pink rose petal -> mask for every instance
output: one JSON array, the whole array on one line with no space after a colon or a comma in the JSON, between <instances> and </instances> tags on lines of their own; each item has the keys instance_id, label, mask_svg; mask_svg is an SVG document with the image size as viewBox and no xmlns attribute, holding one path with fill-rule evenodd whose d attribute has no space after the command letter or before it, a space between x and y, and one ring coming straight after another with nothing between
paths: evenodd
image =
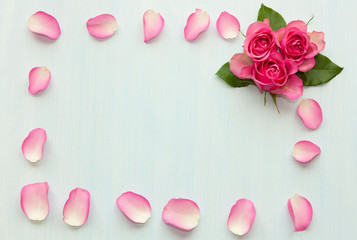
<instances>
[{"instance_id":1,"label":"pink rose petal","mask_svg":"<svg viewBox=\"0 0 357 240\"><path fill-rule=\"evenodd\" d=\"M180 229L188 231L194 229L198 224L200 214L200 210L196 203L190 200L186 199L176 199L172 198L167 204L164 208L162 214L162 218L165 223L173 226Z\"/></svg>"},{"instance_id":2,"label":"pink rose petal","mask_svg":"<svg viewBox=\"0 0 357 240\"><path fill-rule=\"evenodd\" d=\"M290 28L294 27L299 29L299 30L303 32L307 32L307 27L306 23L300 20L296 20L294 21L290 21L292 22L288 23L286 27L287 29Z\"/></svg>"},{"instance_id":3,"label":"pink rose petal","mask_svg":"<svg viewBox=\"0 0 357 240\"><path fill-rule=\"evenodd\" d=\"M290 75L287 82L283 87L270 91L272 93L276 94L280 94L284 95L288 98L292 100L296 100L297 99L302 95L303 91L303 83L301 79L297 76L294 74L292 75Z\"/></svg>"},{"instance_id":4,"label":"pink rose petal","mask_svg":"<svg viewBox=\"0 0 357 240\"><path fill-rule=\"evenodd\" d=\"M260 30L260 29L265 28L271 29L269 25L269 19L265 19L264 22L260 22L260 21L255 22L250 25L249 26L246 33L246 37L248 37L253 34Z\"/></svg>"},{"instance_id":5,"label":"pink rose petal","mask_svg":"<svg viewBox=\"0 0 357 240\"><path fill-rule=\"evenodd\" d=\"M151 9L145 12L143 17L144 31L145 40L143 41L146 43L152 39L159 35L162 30L164 26L164 20L160 13L157 13Z\"/></svg>"},{"instance_id":6,"label":"pink rose petal","mask_svg":"<svg viewBox=\"0 0 357 240\"><path fill-rule=\"evenodd\" d=\"M256 213L256 211L253 202L247 199L242 198L244 199L239 199L236 203L231 209L227 223L227 225L230 231L237 235L242 236L248 233L250 230L255 219Z\"/></svg>"},{"instance_id":7,"label":"pink rose petal","mask_svg":"<svg viewBox=\"0 0 357 240\"><path fill-rule=\"evenodd\" d=\"M323 117L322 116L322 111L320 106L315 100L311 99L302 99L297 109L298 114L302 120L305 126L311 129L316 129L321 125Z\"/></svg>"},{"instance_id":8,"label":"pink rose petal","mask_svg":"<svg viewBox=\"0 0 357 240\"><path fill-rule=\"evenodd\" d=\"M297 194L296 193L293 197L288 200L288 206L289 212L294 224L295 230L295 232L305 230L309 225L312 219L313 214L313 210L311 205L309 201L305 198Z\"/></svg>"},{"instance_id":9,"label":"pink rose petal","mask_svg":"<svg viewBox=\"0 0 357 240\"><path fill-rule=\"evenodd\" d=\"M318 48L318 50L316 51L321 52L325 47L324 34L323 32L319 32L313 31L312 33L308 33L308 35L310 38L310 42L314 43Z\"/></svg>"},{"instance_id":10,"label":"pink rose petal","mask_svg":"<svg viewBox=\"0 0 357 240\"><path fill-rule=\"evenodd\" d=\"M292 154L295 160L302 163L306 163L310 161L315 157L321 153L321 150L318 146L313 143L309 141L299 141L299 142L295 144L293 150L292 149Z\"/></svg>"},{"instance_id":11,"label":"pink rose petal","mask_svg":"<svg viewBox=\"0 0 357 240\"><path fill-rule=\"evenodd\" d=\"M87 220L89 212L90 204L90 194L87 190L79 188L73 189L70 193L69 197L64 206L63 213L63 221L69 225L74 226L80 226L84 224Z\"/></svg>"},{"instance_id":12,"label":"pink rose petal","mask_svg":"<svg viewBox=\"0 0 357 240\"><path fill-rule=\"evenodd\" d=\"M93 36L97 38L107 38L113 35L117 29L118 25L116 20L113 15L107 14L104 14L97 16L88 20L86 24L88 32Z\"/></svg>"},{"instance_id":13,"label":"pink rose petal","mask_svg":"<svg viewBox=\"0 0 357 240\"><path fill-rule=\"evenodd\" d=\"M196 9L196 12L191 14L188 19L187 22L186 26L184 30L185 40L190 41L195 40L201 33L207 30L210 23L210 17L206 11L200 9Z\"/></svg>"},{"instance_id":14,"label":"pink rose petal","mask_svg":"<svg viewBox=\"0 0 357 240\"><path fill-rule=\"evenodd\" d=\"M40 221L44 220L48 216L49 212L48 192L49 186L47 182L42 182L40 183L28 184L22 188L21 193L21 207L23 211L27 218L31 220Z\"/></svg>"},{"instance_id":15,"label":"pink rose petal","mask_svg":"<svg viewBox=\"0 0 357 240\"><path fill-rule=\"evenodd\" d=\"M32 130L29 134L24 140L22 146L22 151L25 158L26 159L31 162L36 162L42 159L44 142L45 144L47 137L46 132L44 129L40 128L35 128L37 129Z\"/></svg>"},{"instance_id":16,"label":"pink rose petal","mask_svg":"<svg viewBox=\"0 0 357 240\"><path fill-rule=\"evenodd\" d=\"M312 69L315 65L315 58L311 57L313 58L307 59L305 59L303 63L299 66L299 71L304 72L306 72Z\"/></svg>"},{"instance_id":17,"label":"pink rose petal","mask_svg":"<svg viewBox=\"0 0 357 240\"><path fill-rule=\"evenodd\" d=\"M278 47L281 47L280 43L285 33L285 27L283 27L281 28L275 32L276 43Z\"/></svg>"},{"instance_id":18,"label":"pink rose petal","mask_svg":"<svg viewBox=\"0 0 357 240\"><path fill-rule=\"evenodd\" d=\"M247 79L251 78L253 74L254 62L248 57L246 53L240 53L236 54L231 58L230 63L229 62L231 72L238 77L243 79Z\"/></svg>"},{"instance_id":19,"label":"pink rose petal","mask_svg":"<svg viewBox=\"0 0 357 240\"><path fill-rule=\"evenodd\" d=\"M51 74L50 70L46 67L42 66L43 67L36 67L31 70L29 74L29 85L28 89L31 94L35 94L42 90L46 89L49 84L51 78Z\"/></svg>"},{"instance_id":20,"label":"pink rose petal","mask_svg":"<svg viewBox=\"0 0 357 240\"><path fill-rule=\"evenodd\" d=\"M131 192L126 192L117 198L116 203L119 209L123 212L125 216L135 223L144 223L150 218L151 214L151 208L150 204L146 198L138 194Z\"/></svg>"},{"instance_id":21,"label":"pink rose petal","mask_svg":"<svg viewBox=\"0 0 357 240\"><path fill-rule=\"evenodd\" d=\"M52 16L44 12L40 11L31 16L28 20L27 26L30 31L40 35L42 35L54 40L58 38L60 36L61 32L60 27L56 19Z\"/></svg>"},{"instance_id":22,"label":"pink rose petal","mask_svg":"<svg viewBox=\"0 0 357 240\"><path fill-rule=\"evenodd\" d=\"M318 53L318 46L314 43L310 42L309 45L309 46L306 53L305 58L308 59L315 57Z\"/></svg>"},{"instance_id":23,"label":"pink rose petal","mask_svg":"<svg viewBox=\"0 0 357 240\"><path fill-rule=\"evenodd\" d=\"M240 24L236 17L226 12L222 12L219 17L216 23L217 30L220 35L225 39L232 39L236 38L239 34L240 28Z\"/></svg>"}]
</instances>

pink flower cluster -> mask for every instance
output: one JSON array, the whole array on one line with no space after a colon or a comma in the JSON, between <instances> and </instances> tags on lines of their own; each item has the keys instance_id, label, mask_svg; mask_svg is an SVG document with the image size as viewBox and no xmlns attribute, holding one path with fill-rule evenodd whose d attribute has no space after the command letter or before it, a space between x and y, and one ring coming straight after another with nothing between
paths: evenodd
<instances>
[{"instance_id":1,"label":"pink flower cluster","mask_svg":"<svg viewBox=\"0 0 357 240\"><path fill-rule=\"evenodd\" d=\"M238 77L242 79L252 79L260 91L268 91L274 94L282 94L289 98L294 100L300 97L303 91L303 84L301 79L295 74L299 71L306 72L312 69L315 65L315 61L314 57L325 48L324 32L307 32L307 24L299 20L290 22L288 25L274 32L269 25L269 19L265 19L264 22L255 22L248 27L244 44L244 53L235 54L230 61L230 70Z\"/></svg>"}]
</instances>

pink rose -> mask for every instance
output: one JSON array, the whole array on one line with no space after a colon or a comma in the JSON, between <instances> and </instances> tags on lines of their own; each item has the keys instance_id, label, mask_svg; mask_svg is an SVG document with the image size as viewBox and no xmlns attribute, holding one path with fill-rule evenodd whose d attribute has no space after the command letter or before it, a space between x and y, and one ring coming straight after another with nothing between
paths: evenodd
<instances>
[{"instance_id":1,"label":"pink rose","mask_svg":"<svg viewBox=\"0 0 357 240\"><path fill-rule=\"evenodd\" d=\"M271 51L276 49L276 42L274 33L269 25L269 19L265 19L264 22L256 22L250 25L248 28L245 41L243 46L246 53L253 61L263 61L269 57Z\"/></svg>"},{"instance_id":2,"label":"pink rose","mask_svg":"<svg viewBox=\"0 0 357 240\"><path fill-rule=\"evenodd\" d=\"M288 78L288 74L283 56L277 51L273 51L266 60L259 62L255 62L252 77L253 80L261 91L265 90L270 91L284 86Z\"/></svg>"},{"instance_id":3,"label":"pink rose","mask_svg":"<svg viewBox=\"0 0 357 240\"><path fill-rule=\"evenodd\" d=\"M230 69L233 74L242 79L253 79L256 85L261 91L265 90L275 94L280 94L284 95L290 99L294 100L298 98L302 95L303 89L303 84L301 79L291 72L289 68L285 64L284 58L280 53L276 51L272 51L266 60L259 62L255 62L251 59L250 59L246 53L240 53L236 54L231 58L230 63Z\"/></svg>"},{"instance_id":4,"label":"pink rose","mask_svg":"<svg viewBox=\"0 0 357 240\"><path fill-rule=\"evenodd\" d=\"M286 60L286 64L291 71L292 72L302 71L304 72L308 71L313 68L315 64L315 60L314 58L319 52L323 50L325 46L324 37L324 33L318 32L308 33L306 23L298 20L290 22L286 27L279 29L276 33L277 44L279 47L280 51Z\"/></svg>"}]
</instances>

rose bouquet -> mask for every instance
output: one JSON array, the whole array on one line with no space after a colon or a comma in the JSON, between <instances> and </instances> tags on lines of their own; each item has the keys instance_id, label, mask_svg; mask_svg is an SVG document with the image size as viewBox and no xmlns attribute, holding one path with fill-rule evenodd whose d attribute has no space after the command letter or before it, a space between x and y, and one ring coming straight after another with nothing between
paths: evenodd
<instances>
[{"instance_id":1,"label":"rose bouquet","mask_svg":"<svg viewBox=\"0 0 357 240\"><path fill-rule=\"evenodd\" d=\"M270 94L279 112L276 100L276 95L283 95L290 99L295 100L299 98L303 92L303 86L315 86L326 83L332 79L342 71L342 68L335 64L328 58L320 53L325 48L324 33L315 31L308 32L307 27L308 23L299 20L290 22L287 25L284 19L279 13L268 7L262 4L258 14L258 21L251 24L248 28L246 33L243 47L244 51L233 56L230 61L222 66L217 75L228 83L231 87L245 87L251 85L255 85L260 91L265 93L264 102L266 102L266 92Z\"/></svg>"}]
</instances>

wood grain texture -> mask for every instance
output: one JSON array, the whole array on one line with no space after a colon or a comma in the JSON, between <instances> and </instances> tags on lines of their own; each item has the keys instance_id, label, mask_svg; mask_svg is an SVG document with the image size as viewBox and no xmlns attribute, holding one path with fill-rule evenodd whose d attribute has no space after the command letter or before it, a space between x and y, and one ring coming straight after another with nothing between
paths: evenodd
<instances>
[{"instance_id":1,"label":"wood grain texture","mask_svg":"<svg viewBox=\"0 0 357 240\"><path fill-rule=\"evenodd\" d=\"M215 23L221 11L227 11L239 18L243 33L256 18L261 1L224 0L174 1L129 1L107 0L98 1L48 0L9 1L0 0L0 140L1 144L0 175L0 239L129 239L237 239L226 227L229 210L236 200L243 197L251 199L255 204L257 216L251 231L244 239L284 240L289 239L353 239L357 213L357 168L356 81L355 66L357 33L352 27L357 24L356 1L316 0L285 1L269 0L263 2L278 11L289 21L297 19L307 20L316 15L308 28L325 32L327 45L323 53L345 69L337 78L324 86L305 88L304 97L317 99L323 110L324 120L319 130L311 131L304 127L296 112L298 103L279 98L280 115L270 99L263 107L263 96L253 87L242 89L231 88L213 74L235 53L242 51L243 37L230 41L223 40L216 31ZM201 218L198 227L190 233L182 232L165 225L161 219L162 208L172 196L194 199L201 208ZM20 190L24 184L48 180L51 211L46 221L37 225L27 220L20 208ZM87 188L92 194L89 221L79 229L70 228L62 222L62 210L70 190L76 187ZM133 225L116 208L115 199L126 190L138 192L151 200L153 216L144 226ZM27 18L39 9L56 16L63 32L58 41L50 42L33 34L26 29ZM307 232L293 233L293 225L288 213L287 200L296 193L306 196L313 205L314 217ZM32 166L22 156L21 143L31 129L41 127L48 131L43 160ZM116 18L120 27L112 38L105 40L96 40L88 34L84 23L90 18L103 13L112 13ZM204 9L211 15L211 24L208 30L192 43L184 41L183 30L188 16L196 7ZM28 73L32 67L46 65L52 71L52 80L47 90L34 98L28 92ZM161 13L165 20L165 26L160 36L148 44L144 43L142 15L149 7ZM304 139L312 141L321 147L323 153L307 165L299 165L292 159L291 150L296 142Z\"/></svg>"}]
</instances>

